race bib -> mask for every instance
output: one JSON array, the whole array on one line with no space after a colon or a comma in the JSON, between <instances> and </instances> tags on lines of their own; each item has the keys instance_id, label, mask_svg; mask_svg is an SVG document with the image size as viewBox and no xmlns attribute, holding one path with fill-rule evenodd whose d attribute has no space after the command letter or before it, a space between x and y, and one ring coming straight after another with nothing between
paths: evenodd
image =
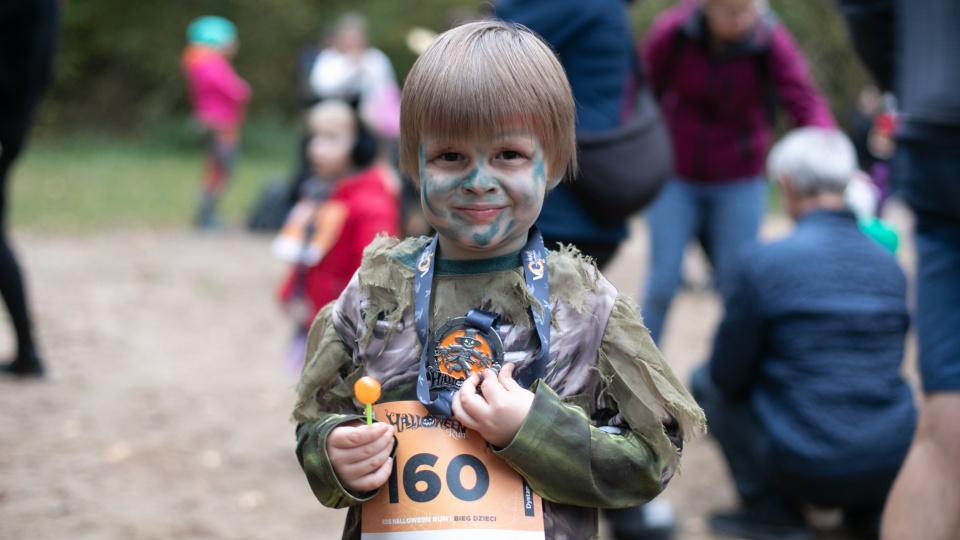
<instances>
[{"instance_id":1,"label":"race bib","mask_svg":"<svg viewBox=\"0 0 960 540\"><path fill-rule=\"evenodd\" d=\"M511 540L545 539L541 498L500 458L477 432L467 429L456 418L442 419L430 415L421 403L414 401L374 404L377 420L395 425L398 442L392 475L375 498L363 504L361 539L366 540L438 540L454 537L458 540L478 540L492 538Z\"/></svg>"}]
</instances>

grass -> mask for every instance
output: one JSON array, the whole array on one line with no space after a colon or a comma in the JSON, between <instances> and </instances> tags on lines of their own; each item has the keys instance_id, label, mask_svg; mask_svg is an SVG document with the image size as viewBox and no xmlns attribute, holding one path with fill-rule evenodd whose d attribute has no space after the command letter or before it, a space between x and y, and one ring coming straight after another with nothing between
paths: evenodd
<instances>
[{"instance_id":1,"label":"grass","mask_svg":"<svg viewBox=\"0 0 960 540\"><path fill-rule=\"evenodd\" d=\"M202 157L199 142L195 152L105 141L75 140L60 144L35 142L29 146L12 171L8 211L13 229L48 232L85 232L121 228L173 228L190 226L199 189L202 170ZM268 179L289 175L293 167L294 145L291 141L290 151L240 155L233 182L226 190L221 203L221 213L230 224L244 224L248 212Z\"/></svg>"}]
</instances>

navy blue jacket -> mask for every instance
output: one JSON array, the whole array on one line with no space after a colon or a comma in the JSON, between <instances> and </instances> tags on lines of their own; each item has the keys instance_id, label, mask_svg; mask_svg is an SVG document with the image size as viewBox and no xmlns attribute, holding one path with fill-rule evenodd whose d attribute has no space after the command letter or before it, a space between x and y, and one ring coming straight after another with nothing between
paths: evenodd
<instances>
[{"instance_id":1,"label":"navy blue jacket","mask_svg":"<svg viewBox=\"0 0 960 540\"><path fill-rule=\"evenodd\" d=\"M634 67L634 49L631 29L624 0L499 0L496 4L496 16L505 21L523 24L541 36L556 51L565 70L577 105L577 132L605 131L621 124L624 108L624 93L630 82ZM561 185L548 194L537 225L546 237L617 243L627 237L626 225L602 226L591 219L565 186Z\"/></svg>"},{"instance_id":2,"label":"navy blue jacket","mask_svg":"<svg viewBox=\"0 0 960 540\"><path fill-rule=\"evenodd\" d=\"M773 461L795 473L832 476L855 475L898 467L905 457L917 419L912 393L900 373L909 318L906 303L906 278L892 255L860 231L853 213L845 211L814 211L801 217L792 236L770 244L753 243L743 249L733 290L725 301L725 316L718 330L709 367L714 382L729 398L746 398L773 442Z\"/></svg>"}]
</instances>

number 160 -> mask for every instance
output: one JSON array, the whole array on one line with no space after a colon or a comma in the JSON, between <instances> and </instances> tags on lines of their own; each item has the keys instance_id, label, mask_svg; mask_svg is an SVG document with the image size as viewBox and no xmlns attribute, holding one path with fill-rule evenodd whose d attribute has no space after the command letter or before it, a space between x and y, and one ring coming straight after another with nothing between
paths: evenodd
<instances>
[{"instance_id":1,"label":"number 160","mask_svg":"<svg viewBox=\"0 0 960 540\"><path fill-rule=\"evenodd\" d=\"M489 488L489 473L481 460L471 454L461 454L454 457L447 467L445 477L448 488L452 495L458 499L467 502L475 501L483 497ZM431 469L438 460L438 456L427 453L421 453L413 456L404 464L402 476L404 493L410 500L420 503L429 502L437 497L441 490L441 480L439 475ZM399 493L397 465L395 460L393 471L388 481L389 503L394 504L399 503ZM476 484L471 488L465 488L461 481L461 471L466 467L472 468L476 476ZM425 486L422 490L417 486L422 482Z\"/></svg>"}]
</instances>

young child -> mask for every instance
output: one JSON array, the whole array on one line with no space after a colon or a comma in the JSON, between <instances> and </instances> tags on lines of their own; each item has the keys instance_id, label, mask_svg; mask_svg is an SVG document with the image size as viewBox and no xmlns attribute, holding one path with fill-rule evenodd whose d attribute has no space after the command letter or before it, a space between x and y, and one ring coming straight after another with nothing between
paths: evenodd
<instances>
[{"instance_id":1,"label":"young child","mask_svg":"<svg viewBox=\"0 0 960 540\"><path fill-rule=\"evenodd\" d=\"M291 212L283 228L273 243L273 251L279 257L294 264L280 289L280 298L285 310L296 323L296 334L290 349L294 373L298 373L302 365L307 330L320 309L338 297L360 265L363 249L379 234L396 235L399 228L399 181L386 166L374 164L378 145L350 105L338 100L328 100L314 106L308 114L307 123L311 136L307 146L307 155L313 174L313 178L304 184L307 192Z\"/></svg>"},{"instance_id":2,"label":"young child","mask_svg":"<svg viewBox=\"0 0 960 540\"><path fill-rule=\"evenodd\" d=\"M197 226L207 229L217 229L221 224L216 215L216 206L224 188L229 184L234 167L246 105L252 93L248 84L235 73L230 61L240 47L235 26L228 20L215 16L205 16L193 20L186 31L188 44L183 53L182 66L186 76L194 117L205 133L206 149L204 178L195 221Z\"/></svg>"},{"instance_id":3,"label":"young child","mask_svg":"<svg viewBox=\"0 0 960 540\"><path fill-rule=\"evenodd\" d=\"M424 214L438 235L401 241L381 237L365 251L362 266L338 300L324 308L312 326L293 419L297 422L297 454L314 494L325 507L349 508L343 538L358 539L362 534L387 533L392 538L417 538L467 534L466 538L597 538L597 508L636 506L658 495L678 468L683 440L704 428L703 414L660 356L635 306L571 248L547 253L534 224L547 192L575 167L574 104L564 72L551 50L527 28L486 20L461 26L440 35L416 62L406 80L402 95L400 168L419 186ZM355 381L366 375L382 383L375 423L364 422L359 401L353 399Z\"/></svg>"}]
</instances>

